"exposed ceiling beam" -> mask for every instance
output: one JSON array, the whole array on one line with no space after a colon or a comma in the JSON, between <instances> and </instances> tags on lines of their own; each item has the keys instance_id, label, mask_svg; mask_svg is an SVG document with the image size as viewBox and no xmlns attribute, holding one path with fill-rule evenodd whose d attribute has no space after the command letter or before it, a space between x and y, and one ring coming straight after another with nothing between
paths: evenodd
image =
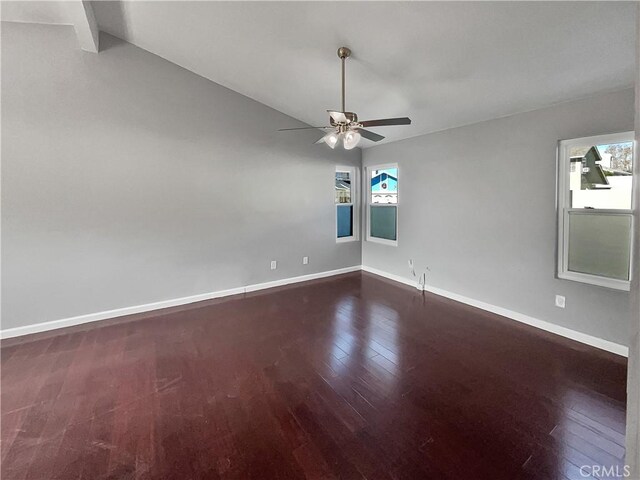
<instances>
[{"instance_id":1,"label":"exposed ceiling beam","mask_svg":"<svg viewBox=\"0 0 640 480\"><path fill-rule=\"evenodd\" d=\"M99 31L92 6L90 2L86 0L77 0L68 3L68 11L71 16L71 19L74 26L79 43L81 49L88 52L99 53Z\"/></svg>"}]
</instances>

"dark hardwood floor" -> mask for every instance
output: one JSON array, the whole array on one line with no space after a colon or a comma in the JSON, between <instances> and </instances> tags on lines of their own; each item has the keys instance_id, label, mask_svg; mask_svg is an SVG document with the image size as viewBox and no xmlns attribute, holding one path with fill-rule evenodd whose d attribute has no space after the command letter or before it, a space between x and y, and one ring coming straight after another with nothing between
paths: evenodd
<instances>
[{"instance_id":1,"label":"dark hardwood floor","mask_svg":"<svg viewBox=\"0 0 640 480\"><path fill-rule=\"evenodd\" d=\"M6 480L35 479L358 479L515 480L604 478L588 466L622 466L624 453L626 360L491 314L364 273L356 273L161 311L2 342L2 478Z\"/></svg>"}]
</instances>

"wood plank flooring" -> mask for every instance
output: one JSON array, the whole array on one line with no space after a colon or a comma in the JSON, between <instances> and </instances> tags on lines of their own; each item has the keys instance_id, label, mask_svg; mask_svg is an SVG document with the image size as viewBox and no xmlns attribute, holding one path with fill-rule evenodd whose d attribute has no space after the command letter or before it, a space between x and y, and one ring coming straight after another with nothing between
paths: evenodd
<instances>
[{"instance_id":1,"label":"wood plank flooring","mask_svg":"<svg viewBox=\"0 0 640 480\"><path fill-rule=\"evenodd\" d=\"M621 479L624 451L626 360L497 316L361 272L213 301L2 342L2 478L7 480L62 479L408 479L464 480L613 478L582 465L618 467Z\"/></svg>"}]
</instances>

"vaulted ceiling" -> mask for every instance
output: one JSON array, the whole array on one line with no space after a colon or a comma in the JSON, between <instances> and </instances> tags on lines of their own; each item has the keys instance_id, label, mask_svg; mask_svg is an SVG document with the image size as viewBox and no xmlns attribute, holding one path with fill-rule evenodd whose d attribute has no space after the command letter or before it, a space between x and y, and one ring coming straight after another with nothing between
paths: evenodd
<instances>
[{"instance_id":1,"label":"vaulted ceiling","mask_svg":"<svg viewBox=\"0 0 640 480\"><path fill-rule=\"evenodd\" d=\"M371 129L394 140L535 109L604 91L619 89L634 85L636 2L183 2L91 2L99 28L207 78L314 126L327 124L326 110L340 108L340 64L335 50L345 44L354 51L347 64L347 109L358 113L360 119L400 116L411 116L412 126ZM50 5L44 14L55 16Z\"/></svg>"}]
</instances>

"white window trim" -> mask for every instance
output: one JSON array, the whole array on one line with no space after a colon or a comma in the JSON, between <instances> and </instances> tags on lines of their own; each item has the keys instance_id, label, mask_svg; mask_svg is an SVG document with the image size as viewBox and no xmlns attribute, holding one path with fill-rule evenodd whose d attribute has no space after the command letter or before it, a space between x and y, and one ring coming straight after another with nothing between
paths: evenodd
<instances>
[{"instance_id":1,"label":"white window trim","mask_svg":"<svg viewBox=\"0 0 640 480\"><path fill-rule=\"evenodd\" d=\"M386 164L380 164L368 166L365 170L366 192L366 198L365 202L366 208L366 241L391 246L397 247L399 238L399 213L400 197L399 193L400 179L400 170L397 163L390 163ZM388 169L389 168L396 168L397 170L398 187L397 204L371 204L371 171L374 170ZM376 208L376 206L387 206L392 205L396 207L396 240L389 240L370 236L370 214L372 205Z\"/></svg>"},{"instance_id":2,"label":"white window trim","mask_svg":"<svg viewBox=\"0 0 640 480\"><path fill-rule=\"evenodd\" d=\"M557 157L558 178L557 183L557 202L556 206L558 222L557 257L557 277L561 279L570 280L618 290L629 291L630 287L634 257L633 233L635 226L635 221L632 209L600 209L590 210L570 208L567 204L570 185L569 166L570 157L568 153L570 148L587 144L596 145L629 142L633 142L633 162L637 161L637 151L634 139L634 132L623 132L613 134L593 136L560 141L558 146ZM629 280L621 280L583 273L568 271L568 233L566 229L570 212L593 213L602 213L627 216L631 214L631 243ZM632 187L634 191L637 187L634 180ZM631 193L633 199L635 191Z\"/></svg>"},{"instance_id":3,"label":"white window trim","mask_svg":"<svg viewBox=\"0 0 640 480\"><path fill-rule=\"evenodd\" d=\"M341 204L335 203L335 194L334 197L335 231L336 239L336 243L345 243L359 241L360 220L359 222L360 215L358 205L359 207L359 187L358 189L359 182L358 171L356 167L350 166L343 166L339 165L335 167L334 178L334 185L335 183L335 173L340 172L347 172L350 174L351 182L351 196L352 202ZM337 207L340 205L345 206L352 205L352 235L348 237L337 237Z\"/></svg>"}]
</instances>

